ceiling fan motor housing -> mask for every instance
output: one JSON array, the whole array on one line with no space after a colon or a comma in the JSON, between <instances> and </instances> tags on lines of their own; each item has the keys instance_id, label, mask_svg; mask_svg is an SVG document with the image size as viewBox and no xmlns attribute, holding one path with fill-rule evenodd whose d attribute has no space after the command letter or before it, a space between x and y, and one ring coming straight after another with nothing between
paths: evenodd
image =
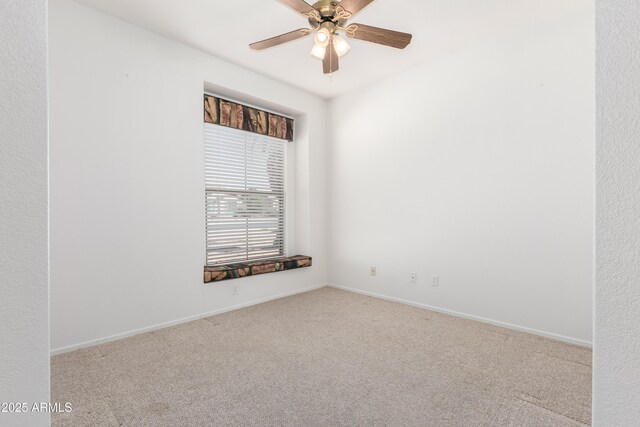
<instances>
[{"instance_id":1,"label":"ceiling fan motor housing","mask_svg":"<svg viewBox=\"0 0 640 427\"><path fill-rule=\"evenodd\" d=\"M310 17L309 20L310 25L314 28L318 27L322 22L332 21L339 26L343 26L347 23L347 19L335 19L336 12L336 8L340 3L339 1L331 0L320 0L311 6L318 11L323 20L321 23L317 21L314 17Z\"/></svg>"}]
</instances>

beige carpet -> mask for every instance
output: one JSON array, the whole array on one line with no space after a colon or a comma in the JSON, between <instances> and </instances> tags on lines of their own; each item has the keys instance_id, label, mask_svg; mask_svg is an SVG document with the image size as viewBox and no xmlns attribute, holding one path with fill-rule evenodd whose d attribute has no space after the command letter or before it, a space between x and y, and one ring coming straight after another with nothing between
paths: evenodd
<instances>
[{"instance_id":1,"label":"beige carpet","mask_svg":"<svg viewBox=\"0 0 640 427\"><path fill-rule=\"evenodd\" d=\"M187 426L246 425L337 426L573 426L589 424L591 411L591 350L522 333L329 288L316 291L54 357L52 361L52 402L72 402L73 413L53 415L53 426Z\"/></svg>"}]
</instances>

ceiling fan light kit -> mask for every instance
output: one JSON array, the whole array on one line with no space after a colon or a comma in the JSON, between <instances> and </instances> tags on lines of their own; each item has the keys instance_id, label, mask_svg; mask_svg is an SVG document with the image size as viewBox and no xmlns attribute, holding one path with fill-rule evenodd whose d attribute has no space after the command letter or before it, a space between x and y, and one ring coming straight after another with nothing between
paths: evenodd
<instances>
[{"instance_id":1,"label":"ceiling fan light kit","mask_svg":"<svg viewBox=\"0 0 640 427\"><path fill-rule=\"evenodd\" d=\"M351 38L383 45L400 49L404 49L411 41L413 35L405 33L359 24L346 25L349 20L375 0L320 0L312 6L302 0L278 0L308 19L311 28L303 28L258 42L249 45L253 50L262 50L306 37L311 33L315 33L314 44L311 55L323 61L323 72L327 75L339 70L339 58L349 52L350 47L347 41L340 32Z\"/></svg>"},{"instance_id":2,"label":"ceiling fan light kit","mask_svg":"<svg viewBox=\"0 0 640 427\"><path fill-rule=\"evenodd\" d=\"M315 43L322 47L326 47L330 40L332 34L335 30L331 25L331 23L323 23L317 31L315 38Z\"/></svg>"},{"instance_id":3,"label":"ceiling fan light kit","mask_svg":"<svg viewBox=\"0 0 640 427\"><path fill-rule=\"evenodd\" d=\"M346 40L341 35L337 34L336 34L333 39L333 43L339 57L341 57L348 53L350 49L350 47Z\"/></svg>"},{"instance_id":4,"label":"ceiling fan light kit","mask_svg":"<svg viewBox=\"0 0 640 427\"><path fill-rule=\"evenodd\" d=\"M325 58L324 57L326 52L326 47L323 47L316 43L313 48L311 52L312 56L321 60Z\"/></svg>"}]
</instances>

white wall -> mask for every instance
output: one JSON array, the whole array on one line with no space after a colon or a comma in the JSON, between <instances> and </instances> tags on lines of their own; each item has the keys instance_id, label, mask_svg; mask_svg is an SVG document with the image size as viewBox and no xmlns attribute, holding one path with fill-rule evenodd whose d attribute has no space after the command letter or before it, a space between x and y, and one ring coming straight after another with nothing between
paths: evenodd
<instances>
[{"instance_id":1,"label":"white wall","mask_svg":"<svg viewBox=\"0 0 640 427\"><path fill-rule=\"evenodd\" d=\"M48 261L48 230L47 121L47 57L46 1L1 0L0 6L0 402L27 402L30 410L33 403L49 401ZM49 415L45 413L13 414L0 413L0 425L25 426L48 425Z\"/></svg>"},{"instance_id":2,"label":"white wall","mask_svg":"<svg viewBox=\"0 0 640 427\"><path fill-rule=\"evenodd\" d=\"M596 68L597 118L596 247L596 283L594 357L594 425L612 427L638 425L640 415L640 113L640 3L630 0L605 0L596 2L597 63Z\"/></svg>"},{"instance_id":3,"label":"white wall","mask_svg":"<svg viewBox=\"0 0 640 427\"><path fill-rule=\"evenodd\" d=\"M56 351L320 285L327 281L328 260L330 281L338 285L503 323L586 344L591 342L593 185L593 9L588 3L570 19L503 42L497 42L416 68L364 90L342 96L331 103L331 134L325 135L326 101L66 0L51 1L51 118L52 348ZM201 96L206 83L233 97L253 96L248 101L300 115L295 152L295 247L314 257L314 268L206 285L201 281L204 252L203 167ZM432 274L440 275L440 287L429 286ZM411 284L407 275L418 272L418 284ZM369 276L370 265L378 266L378 276ZM325 140L329 140L329 159L325 165ZM325 199L325 180L331 195ZM325 228L325 212L331 225Z\"/></svg>"},{"instance_id":4,"label":"white wall","mask_svg":"<svg viewBox=\"0 0 640 427\"><path fill-rule=\"evenodd\" d=\"M51 131L51 339L54 351L228 308L326 283L326 267L324 154L326 101L66 0L52 0L50 6ZM204 167L202 95L205 82L231 95L251 94L253 103L262 102L299 115L295 153L295 244L297 251L313 256L314 267L206 285L202 283L204 259ZM238 295L232 295L232 285L238 286Z\"/></svg>"},{"instance_id":5,"label":"white wall","mask_svg":"<svg viewBox=\"0 0 640 427\"><path fill-rule=\"evenodd\" d=\"M346 94L330 102L331 132L328 149L330 281L337 285L503 323L584 344L591 342L592 297L594 108L593 93L593 7L588 2L569 19L502 42L497 42L413 69L361 91ZM431 287L431 275L440 275L440 287ZM410 283L409 272L418 272L418 283ZM369 276L369 266L377 266L377 277Z\"/></svg>"}]
</instances>

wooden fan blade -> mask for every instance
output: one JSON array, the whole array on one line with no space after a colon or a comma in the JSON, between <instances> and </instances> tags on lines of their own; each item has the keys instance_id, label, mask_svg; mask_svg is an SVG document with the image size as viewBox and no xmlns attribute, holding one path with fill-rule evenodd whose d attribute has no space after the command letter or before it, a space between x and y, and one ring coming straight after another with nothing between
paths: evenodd
<instances>
[{"instance_id":1,"label":"wooden fan blade","mask_svg":"<svg viewBox=\"0 0 640 427\"><path fill-rule=\"evenodd\" d=\"M342 0L339 5L343 7L346 11L350 13L352 18L362 10L375 0Z\"/></svg>"},{"instance_id":2,"label":"wooden fan blade","mask_svg":"<svg viewBox=\"0 0 640 427\"><path fill-rule=\"evenodd\" d=\"M301 14L306 15L315 11L316 10L303 0L279 0L280 2Z\"/></svg>"},{"instance_id":3,"label":"wooden fan blade","mask_svg":"<svg viewBox=\"0 0 640 427\"><path fill-rule=\"evenodd\" d=\"M370 26L359 24L351 24L346 29L345 33L350 37L361 40L388 46L400 49L403 49L411 42L412 36L411 34Z\"/></svg>"},{"instance_id":4,"label":"wooden fan blade","mask_svg":"<svg viewBox=\"0 0 640 427\"><path fill-rule=\"evenodd\" d=\"M323 70L324 74L330 74L339 70L339 58L333 43L329 43L325 51L325 55L323 61Z\"/></svg>"},{"instance_id":5,"label":"wooden fan blade","mask_svg":"<svg viewBox=\"0 0 640 427\"><path fill-rule=\"evenodd\" d=\"M289 42L302 38L306 36L310 33L309 29L302 28L302 29L295 30L290 32L264 40L250 44L250 48L257 50L261 50L280 45Z\"/></svg>"}]
</instances>

